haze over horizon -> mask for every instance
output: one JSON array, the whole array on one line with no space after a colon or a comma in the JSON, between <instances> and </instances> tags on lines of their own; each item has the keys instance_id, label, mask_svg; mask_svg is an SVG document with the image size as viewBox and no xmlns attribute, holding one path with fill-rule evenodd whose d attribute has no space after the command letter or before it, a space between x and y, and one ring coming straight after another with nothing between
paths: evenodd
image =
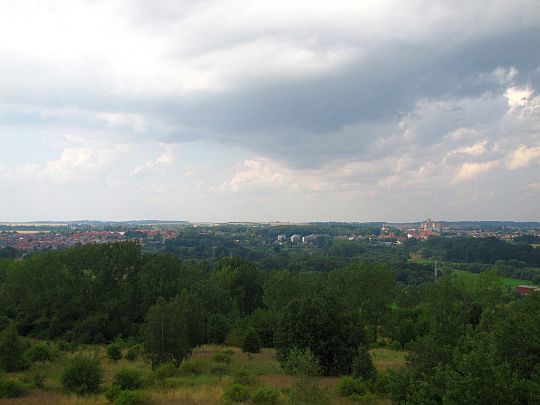
<instances>
[{"instance_id":1,"label":"haze over horizon","mask_svg":"<svg viewBox=\"0 0 540 405\"><path fill-rule=\"evenodd\" d=\"M0 221L79 220L86 218L123 221L138 218L165 218L195 222L358 221L410 222L431 218L439 220L493 220L540 221L540 8L537 1L368 1L183 1L36 1L0 2Z\"/></svg>"}]
</instances>

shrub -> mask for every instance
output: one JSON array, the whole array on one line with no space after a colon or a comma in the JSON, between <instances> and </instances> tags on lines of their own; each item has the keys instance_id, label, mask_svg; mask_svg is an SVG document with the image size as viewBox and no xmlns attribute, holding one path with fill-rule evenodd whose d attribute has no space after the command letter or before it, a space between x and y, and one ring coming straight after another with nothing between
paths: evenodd
<instances>
[{"instance_id":1,"label":"shrub","mask_svg":"<svg viewBox=\"0 0 540 405\"><path fill-rule=\"evenodd\" d=\"M234 373L233 378L233 382L237 384L245 385L249 385L253 384L255 380L253 376L247 369L243 368L241 368Z\"/></svg>"},{"instance_id":2,"label":"shrub","mask_svg":"<svg viewBox=\"0 0 540 405\"><path fill-rule=\"evenodd\" d=\"M155 378L159 381L161 385L164 385L166 377L167 378L169 378L175 376L179 374L179 370L176 366L171 363L162 363L153 373Z\"/></svg>"},{"instance_id":3,"label":"shrub","mask_svg":"<svg viewBox=\"0 0 540 405\"><path fill-rule=\"evenodd\" d=\"M187 374L198 375L204 374L206 369L206 363L200 360L190 360L188 361L184 361L180 367L181 371Z\"/></svg>"},{"instance_id":4,"label":"shrub","mask_svg":"<svg viewBox=\"0 0 540 405\"><path fill-rule=\"evenodd\" d=\"M260 338L258 334L254 328L249 328L244 338L242 346L242 351L249 353L258 353L261 347Z\"/></svg>"},{"instance_id":5,"label":"shrub","mask_svg":"<svg viewBox=\"0 0 540 405\"><path fill-rule=\"evenodd\" d=\"M137 390L143 388L143 380L141 372L139 370L131 369L122 369L116 373L113 379L113 385L117 386L122 390Z\"/></svg>"},{"instance_id":6,"label":"shrub","mask_svg":"<svg viewBox=\"0 0 540 405\"><path fill-rule=\"evenodd\" d=\"M119 386L115 385L114 385L105 391L104 395L107 400L112 403L114 403L115 399L118 397L122 390L121 390Z\"/></svg>"},{"instance_id":7,"label":"shrub","mask_svg":"<svg viewBox=\"0 0 540 405\"><path fill-rule=\"evenodd\" d=\"M126 360L132 362L136 360L140 353L140 347L136 345L137 346L133 346L128 349L125 356Z\"/></svg>"},{"instance_id":8,"label":"shrub","mask_svg":"<svg viewBox=\"0 0 540 405\"><path fill-rule=\"evenodd\" d=\"M221 363L216 363L218 364L213 364L210 366L210 370L209 370L211 374L217 376L221 376L225 375L229 371L229 367L225 364Z\"/></svg>"},{"instance_id":9,"label":"shrub","mask_svg":"<svg viewBox=\"0 0 540 405\"><path fill-rule=\"evenodd\" d=\"M103 373L97 356L90 356L82 354L78 354L73 357L68 365L64 370L62 376L62 383L68 391L74 392L80 395L88 393L94 393L99 391L99 388L102 381Z\"/></svg>"},{"instance_id":10,"label":"shrub","mask_svg":"<svg viewBox=\"0 0 540 405\"><path fill-rule=\"evenodd\" d=\"M43 388L45 379L46 379L46 373L42 370L38 368L35 367L31 369L29 373L30 381L36 388Z\"/></svg>"},{"instance_id":11,"label":"shrub","mask_svg":"<svg viewBox=\"0 0 540 405\"><path fill-rule=\"evenodd\" d=\"M18 371L22 369L27 368L28 364L24 356L24 349L25 351L24 343L18 334L16 326L14 322L10 322L9 326L0 334L0 369L9 372Z\"/></svg>"},{"instance_id":12,"label":"shrub","mask_svg":"<svg viewBox=\"0 0 540 405\"><path fill-rule=\"evenodd\" d=\"M223 352L218 352L220 353L215 353L212 358L213 361L217 363L221 363L228 364L231 362L231 356Z\"/></svg>"},{"instance_id":13,"label":"shrub","mask_svg":"<svg viewBox=\"0 0 540 405\"><path fill-rule=\"evenodd\" d=\"M23 396L26 392L26 390L22 384L13 380L8 379L0 376L0 398L14 398Z\"/></svg>"},{"instance_id":14,"label":"shrub","mask_svg":"<svg viewBox=\"0 0 540 405\"><path fill-rule=\"evenodd\" d=\"M37 343L28 349L25 354L26 358L31 362L52 362L56 360L59 356L58 350L55 347L45 343Z\"/></svg>"},{"instance_id":15,"label":"shrub","mask_svg":"<svg viewBox=\"0 0 540 405\"><path fill-rule=\"evenodd\" d=\"M115 363L116 363L122 358L122 354L121 347L118 343L111 343L107 348L107 357Z\"/></svg>"},{"instance_id":16,"label":"shrub","mask_svg":"<svg viewBox=\"0 0 540 405\"><path fill-rule=\"evenodd\" d=\"M118 395L114 401L114 405L142 405L148 403L144 392L139 390L127 390L125 391L121 391Z\"/></svg>"},{"instance_id":17,"label":"shrub","mask_svg":"<svg viewBox=\"0 0 540 405\"><path fill-rule=\"evenodd\" d=\"M351 401L352 400L356 402L359 402L365 405L372 404L378 404L379 402L377 395L371 392L367 392L363 394L353 394L348 397Z\"/></svg>"},{"instance_id":18,"label":"shrub","mask_svg":"<svg viewBox=\"0 0 540 405\"><path fill-rule=\"evenodd\" d=\"M273 405L277 404L278 400L278 392L274 388L268 387L261 387L255 391L252 398L252 403L259 405Z\"/></svg>"},{"instance_id":19,"label":"shrub","mask_svg":"<svg viewBox=\"0 0 540 405\"><path fill-rule=\"evenodd\" d=\"M284 370L289 374L299 376L311 376L311 377L320 375L321 371L318 360L309 348L303 349L299 349L293 348L289 353L284 363Z\"/></svg>"},{"instance_id":20,"label":"shrub","mask_svg":"<svg viewBox=\"0 0 540 405\"><path fill-rule=\"evenodd\" d=\"M247 401L250 397L248 389L245 385L236 383L224 389L224 399L226 403L234 403Z\"/></svg>"},{"instance_id":21,"label":"shrub","mask_svg":"<svg viewBox=\"0 0 540 405\"><path fill-rule=\"evenodd\" d=\"M368 390L365 382L360 379L355 378L346 376L346 377L341 378L338 387L339 394L346 397L350 396L354 394L361 395L367 392Z\"/></svg>"},{"instance_id":22,"label":"shrub","mask_svg":"<svg viewBox=\"0 0 540 405\"><path fill-rule=\"evenodd\" d=\"M376 370L374 366L372 361L371 356L366 346L360 346L357 355L353 358L352 367L352 374L354 377L358 377L362 378L366 380L372 380L376 378Z\"/></svg>"}]
</instances>

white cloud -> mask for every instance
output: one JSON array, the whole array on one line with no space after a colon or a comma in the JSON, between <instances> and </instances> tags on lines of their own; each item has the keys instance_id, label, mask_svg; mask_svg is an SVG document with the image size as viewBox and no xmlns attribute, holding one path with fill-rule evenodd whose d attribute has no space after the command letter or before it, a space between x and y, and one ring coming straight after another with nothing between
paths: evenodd
<instances>
[{"instance_id":1,"label":"white cloud","mask_svg":"<svg viewBox=\"0 0 540 405\"><path fill-rule=\"evenodd\" d=\"M176 145L170 144L165 144L167 145L162 145L163 151L160 155L153 160L148 160L143 164L138 166L132 171L132 175L137 175L143 172L147 171L151 171L158 168L165 166L169 166L175 162L177 149Z\"/></svg>"},{"instance_id":2,"label":"white cloud","mask_svg":"<svg viewBox=\"0 0 540 405\"><path fill-rule=\"evenodd\" d=\"M509 154L506 164L507 169L514 170L526 167L532 165L540 163L540 146L530 147L523 145L519 145L519 147Z\"/></svg>"},{"instance_id":3,"label":"white cloud","mask_svg":"<svg viewBox=\"0 0 540 405\"><path fill-rule=\"evenodd\" d=\"M458 171L458 172L454 179L455 182L466 181L470 180L479 176L480 174L488 172L492 170L500 165L500 161L489 161L487 162L469 162L462 164Z\"/></svg>"}]
</instances>

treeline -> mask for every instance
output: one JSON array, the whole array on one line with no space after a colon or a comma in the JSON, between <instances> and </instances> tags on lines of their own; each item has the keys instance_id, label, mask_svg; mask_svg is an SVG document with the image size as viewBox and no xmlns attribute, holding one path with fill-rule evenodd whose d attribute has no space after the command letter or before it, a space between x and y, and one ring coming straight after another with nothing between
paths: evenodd
<instances>
[{"instance_id":1,"label":"treeline","mask_svg":"<svg viewBox=\"0 0 540 405\"><path fill-rule=\"evenodd\" d=\"M454 238L440 237L431 237L425 242L418 246L425 257L439 257L445 261L494 264L499 260L524 262L527 266L535 267L540 266L540 249L536 249L528 243L510 243L494 237L486 238L476 238L458 237Z\"/></svg>"}]
</instances>

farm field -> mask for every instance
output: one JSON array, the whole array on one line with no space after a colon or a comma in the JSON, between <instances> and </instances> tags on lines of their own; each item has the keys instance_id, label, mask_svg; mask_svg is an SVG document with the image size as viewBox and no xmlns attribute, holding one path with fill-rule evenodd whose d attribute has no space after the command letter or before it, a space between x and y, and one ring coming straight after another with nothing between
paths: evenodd
<instances>
[{"instance_id":1,"label":"farm field","mask_svg":"<svg viewBox=\"0 0 540 405\"><path fill-rule=\"evenodd\" d=\"M0 404L42 405L55 404L95 405L110 404L104 393L111 387L114 375L123 369L136 370L143 376L145 404L190 404L199 405L224 404L224 391L241 377L250 394L264 387L274 389L277 394L277 404L289 404L287 392L296 382L296 378L285 373L276 359L274 349L265 349L249 357L238 348L215 345L207 345L194 349L192 356L170 375L164 377L157 374L139 357L134 361L120 360L115 363L106 357L106 346L85 346L80 349L88 354L98 354L104 373L100 393L81 397L66 392L61 383L62 372L74 354L64 352L57 361L38 365L45 377L43 388L30 388L30 370L17 373L6 374L9 378L25 382L28 387L27 394L19 398L0 400ZM330 404L390 404L389 400L378 395L366 401L352 400L340 396L338 391L339 377L318 377L315 382ZM379 348L370 350L377 372L404 367L406 353L388 349ZM229 357L228 362L218 361L219 354L227 353ZM254 403L247 400L246 404Z\"/></svg>"}]
</instances>

